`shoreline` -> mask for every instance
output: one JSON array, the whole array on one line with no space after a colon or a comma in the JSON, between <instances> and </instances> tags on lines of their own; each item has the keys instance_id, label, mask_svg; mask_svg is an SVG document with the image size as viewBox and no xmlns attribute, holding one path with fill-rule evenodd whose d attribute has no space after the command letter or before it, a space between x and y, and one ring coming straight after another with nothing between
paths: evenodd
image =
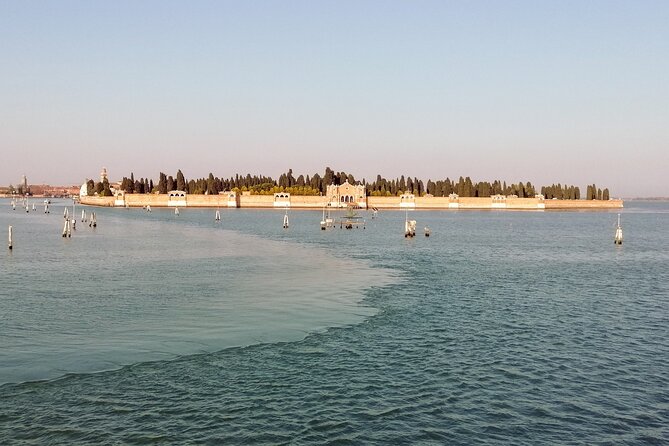
<instances>
[{"instance_id":1,"label":"shoreline","mask_svg":"<svg viewBox=\"0 0 669 446\"><path fill-rule=\"evenodd\" d=\"M165 194L124 194L113 197L98 197L84 196L80 197L80 204L93 206L123 208L144 208L148 206L155 208L231 208L254 209L290 209L321 210L325 208L336 209L346 209L348 203L329 202L326 196L292 196L278 200L272 195L243 195L232 198L226 195L189 195L176 197ZM539 197L529 198L507 197L435 197L429 196L405 198L400 196L388 197L380 197L368 196L358 209L399 210L441 210L445 211L458 210L599 210L622 209L624 205L623 199L601 200L546 200Z\"/></svg>"}]
</instances>

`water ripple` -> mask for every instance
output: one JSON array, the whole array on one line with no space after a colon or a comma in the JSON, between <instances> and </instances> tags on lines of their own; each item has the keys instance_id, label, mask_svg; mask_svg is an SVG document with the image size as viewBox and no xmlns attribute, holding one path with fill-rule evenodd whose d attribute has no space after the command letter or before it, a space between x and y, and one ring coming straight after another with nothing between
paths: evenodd
<instances>
[{"instance_id":1,"label":"water ripple","mask_svg":"<svg viewBox=\"0 0 669 446\"><path fill-rule=\"evenodd\" d=\"M585 233L607 215L518 214L425 214L434 233L429 245L418 239L408 244L386 242L388 231L376 234L370 225L364 247L344 231L321 236L336 237L350 255L402 271L405 282L367 289L365 305L379 310L359 323L321 329L296 342L255 345L142 363L96 374L72 374L54 381L4 385L1 389L0 436L4 443L103 444L245 444L666 444L669 440L669 344L669 268L648 256L625 252L626 259L604 257L603 250L588 238L568 238L564 232L573 225ZM520 239L509 245L510 256L499 254L501 240L487 228L510 225L526 227L527 245ZM581 240L592 253L574 256L561 244L566 240ZM544 247L546 231L556 232L555 242ZM612 285L608 282L613 273L628 279ZM464 237L438 238L447 229ZM389 227L402 220L386 213ZM332 242L314 237L313 244L322 246ZM655 249L667 250L667 242L660 241ZM656 234L662 228L650 226L647 233Z\"/></svg>"}]
</instances>

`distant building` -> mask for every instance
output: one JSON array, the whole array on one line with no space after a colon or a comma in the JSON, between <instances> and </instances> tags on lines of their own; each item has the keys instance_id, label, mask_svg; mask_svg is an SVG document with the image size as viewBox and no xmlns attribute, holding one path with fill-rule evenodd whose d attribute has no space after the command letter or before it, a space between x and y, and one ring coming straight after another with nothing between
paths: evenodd
<instances>
[{"instance_id":1,"label":"distant building","mask_svg":"<svg viewBox=\"0 0 669 446\"><path fill-rule=\"evenodd\" d=\"M100 182L103 183L106 179L108 182L108 175L106 167L103 167L100 173Z\"/></svg>"},{"instance_id":2,"label":"distant building","mask_svg":"<svg viewBox=\"0 0 669 446\"><path fill-rule=\"evenodd\" d=\"M218 195L223 195L227 201L227 206L230 207L236 208L240 206L240 200L239 196L236 191L223 191L218 193L220 194Z\"/></svg>"},{"instance_id":3,"label":"distant building","mask_svg":"<svg viewBox=\"0 0 669 446\"><path fill-rule=\"evenodd\" d=\"M284 192L280 192L282 193L274 193L274 197L273 206L276 207L290 207L290 193Z\"/></svg>"},{"instance_id":4,"label":"distant building","mask_svg":"<svg viewBox=\"0 0 669 446\"><path fill-rule=\"evenodd\" d=\"M346 207L351 206L366 209L367 207L367 203L365 187L362 185L352 185L346 180L342 185L328 185L326 189L326 196L328 201L328 205L332 207Z\"/></svg>"},{"instance_id":5,"label":"distant building","mask_svg":"<svg viewBox=\"0 0 669 446\"><path fill-rule=\"evenodd\" d=\"M507 197L501 194L496 194L491 196L491 200L492 202L491 207L494 208L506 208L507 206Z\"/></svg>"},{"instance_id":6,"label":"distant building","mask_svg":"<svg viewBox=\"0 0 669 446\"><path fill-rule=\"evenodd\" d=\"M415 209L416 205L415 195L407 192L408 193L402 194L400 196L400 208L402 208Z\"/></svg>"},{"instance_id":7,"label":"distant building","mask_svg":"<svg viewBox=\"0 0 669 446\"><path fill-rule=\"evenodd\" d=\"M187 206L186 195L188 194L184 191L177 190L173 190L168 192L168 207L183 207Z\"/></svg>"},{"instance_id":8,"label":"distant building","mask_svg":"<svg viewBox=\"0 0 669 446\"><path fill-rule=\"evenodd\" d=\"M118 206L121 207L125 206L125 191L121 190L119 190L114 192L114 206Z\"/></svg>"},{"instance_id":9,"label":"distant building","mask_svg":"<svg viewBox=\"0 0 669 446\"><path fill-rule=\"evenodd\" d=\"M18 190L17 192L21 195L27 194L30 192L28 187L27 178L25 175L22 175L21 179L17 188Z\"/></svg>"}]
</instances>

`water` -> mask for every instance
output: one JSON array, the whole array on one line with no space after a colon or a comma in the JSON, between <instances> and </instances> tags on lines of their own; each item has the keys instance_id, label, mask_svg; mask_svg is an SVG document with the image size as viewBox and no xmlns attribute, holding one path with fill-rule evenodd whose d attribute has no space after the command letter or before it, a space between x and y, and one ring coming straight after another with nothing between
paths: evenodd
<instances>
[{"instance_id":1,"label":"water","mask_svg":"<svg viewBox=\"0 0 669 446\"><path fill-rule=\"evenodd\" d=\"M70 241L59 237L62 209L51 217L0 210L0 223L15 225L15 251L3 258L1 276L0 365L0 443L131 444L159 443L374 444L430 443L439 444L661 444L669 441L669 278L668 203L628 202L622 216L625 240L622 246L612 244L617 212L414 212L420 232L414 240L402 237L404 212L383 212L362 230L319 230L320 212L290 212L291 228L282 230L283 211L223 210L220 226L214 222L214 210L183 209L179 218L168 211L98 209L98 230L80 226ZM421 236L425 224L433 230L430 239Z\"/></svg>"}]
</instances>

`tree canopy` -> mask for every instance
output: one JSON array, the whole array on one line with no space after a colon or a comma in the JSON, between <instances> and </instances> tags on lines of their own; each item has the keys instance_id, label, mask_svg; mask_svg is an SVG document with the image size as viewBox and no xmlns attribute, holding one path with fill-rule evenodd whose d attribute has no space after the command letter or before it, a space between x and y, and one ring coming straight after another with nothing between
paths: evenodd
<instances>
[{"instance_id":1,"label":"tree canopy","mask_svg":"<svg viewBox=\"0 0 669 446\"><path fill-rule=\"evenodd\" d=\"M374 181L358 180L351 174L326 167L324 174L315 173L311 175L298 174L296 178L291 168L276 179L265 175L237 174L228 178L215 176L211 171L207 177L187 180L180 169L173 176L160 172L155 187L152 179L142 178L135 180L132 172L129 177L124 177L121 183L121 189L128 193L166 193L170 190L183 190L190 194L216 194L226 190L245 191L259 195L287 192L297 195L324 195L329 184L340 185L347 181L353 185L363 184L368 196L398 196L404 193L411 193L418 196L429 195L443 197L455 193L463 197L488 197L499 194L508 196L533 197L540 193L547 199L581 199L580 187L560 183L536 187L528 181L511 183L497 179L492 181L474 181L468 176L453 180L449 178L424 181L416 177L402 175L398 178L390 179L377 175ZM610 194L607 187L603 191L594 184L587 186L585 199L609 200ZM93 189L100 194L104 188L97 183Z\"/></svg>"}]
</instances>

